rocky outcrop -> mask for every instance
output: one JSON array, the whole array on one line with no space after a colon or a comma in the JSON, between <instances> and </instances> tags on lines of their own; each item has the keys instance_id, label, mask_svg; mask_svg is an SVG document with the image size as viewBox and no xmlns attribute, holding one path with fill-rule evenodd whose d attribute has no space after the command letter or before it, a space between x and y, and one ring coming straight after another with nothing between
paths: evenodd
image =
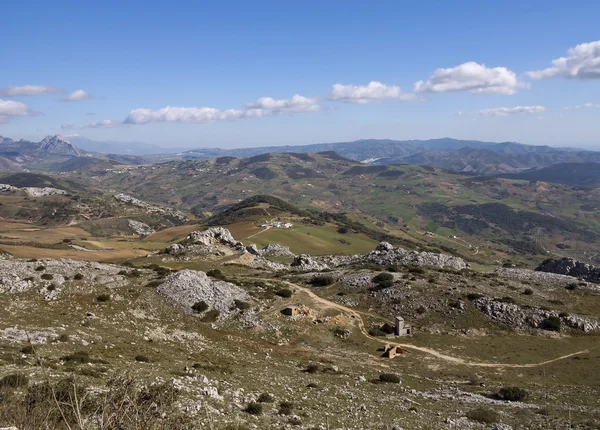
<instances>
[{"instance_id":1,"label":"rocky outcrop","mask_svg":"<svg viewBox=\"0 0 600 430\"><path fill-rule=\"evenodd\" d=\"M110 288L121 286L127 283L126 277L122 274L123 268L115 265L70 260L66 259L30 261L17 259L0 261L0 293L18 293L37 288L50 299L60 293L61 285L74 279L76 274L79 282L105 286ZM50 291L46 288L51 285L55 286Z\"/></svg>"},{"instance_id":2,"label":"rocky outcrop","mask_svg":"<svg viewBox=\"0 0 600 430\"><path fill-rule=\"evenodd\" d=\"M571 315L566 315L553 311L549 311L537 308L525 308L513 303L508 303L495 299L487 297L482 297L473 301L474 306L488 317L516 329L535 328L544 328L545 321L550 317L558 317L564 325L568 327L586 332L597 331L600 327L598 321L587 318Z\"/></svg>"},{"instance_id":3,"label":"rocky outcrop","mask_svg":"<svg viewBox=\"0 0 600 430\"><path fill-rule=\"evenodd\" d=\"M600 280L600 268L569 258L560 258L562 259L548 260L544 261L541 265L537 267L536 271L546 272L586 279L587 280Z\"/></svg>"},{"instance_id":4,"label":"rocky outcrop","mask_svg":"<svg viewBox=\"0 0 600 430\"><path fill-rule=\"evenodd\" d=\"M148 225L144 223L137 221L129 219L128 222L130 228L137 234L141 237L145 237L151 234L155 233L155 230L153 229Z\"/></svg>"},{"instance_id":5,"label":"rocky outcrop","mask_svg":"<svg viewBox=\"0 0 600 430\"><path fill-rule=\"evenodd\" d=\"M291 264L292 268L302 271L317 271L330 269L327 264L320 263L307 254L301 254L296 256Z\"/></svg>"},{"instance_id":6,"label":"rocky outcrop","mask_svg":"<svg viewBox=\"0 0 600 430\"><path fill-rule=\"evenodd\" d=\"M196 303L203 302L208 306L197 315L202 316L213 309L219 312L218 320L221 320L229 318L239 313L239 311L236 306L236 301L240 301L248 303L253 303L253 299L243 290L235 285L224 281L213 280L203 272L190 270L183 270L167 277L163 283L157 287L157 292L169 301L189 313L195 312L192 308Z\"/></svg>"},{"instance_id":7,"label":"rocky outcrop","mask_svg":"<svg viewBox=\"0 0 600 430\"><path fill-rule=\"evenodd\" d=\"M51 187L26 187L22 188L16 187L6 184L0 184L0 192L24 191L30 196L36 197L40 197L54 195L63 195L67 194L67 191Z\"/></svg>"},{"instance_id":8,"label":"rocky outcrop","mask_svg":"<svg viewBox=\"0 0 600 430\"><path fill-rule=\"evenodd\" d=\"M455 270L461 270L470 266L463 259L445 254L426 252L408 251L402 248L394 248L389 242L381 242L375 250L364 256L331 256L324 259L325 263L332 266L340 266L349 264L364 263L368 263L383 266L395 265L414 266L445 267L451 268Z\"/></svg>"},{"instance_id":9,"label":"rocky outcrop","mask_svg":"<svg viewBox=\"0 0 600 430\"><path fill-rule=\"evenodd\" d=\"M220 227L212 227L203 231L195 231L191 233L183 240L179 243L168 246L165 250L166 253L172 255L192 254L201 255L211 255L209 254L224 255L231 254L235 251L245 251L243 243L235 240L231 234L227 229Z\"/></svg>"},{"instance_id":10,"label":"rocky outcrop","mask_svg":"<svg viewBox=\"0 0 600 430\"><path fill-rule=\"evenodd\" d=\"M181 222L186 222L188 221L187 217L180 213L175 211L169 210L149 204L149 203L123 193L119 193L114 195L115 199L121 202L133 205L147 210L151 213L158 213L162 215L171 217L176 219Z\"/></svg>"},{"instance_id":11,"label":"rocky outcrop","mask_svg":"<svg viewBox=\"0 0 600 430\"><path fill-rule=\"evenodd\" d=\"M267 244L262 250L261 252L263 256L280 257L292 257L296 255L289 249L289 247L277 244Z\"/></svg>"},{"instance_id":12,"label":"rocky outcrop","mask_svg":"<svg viewBox=\"0 0 600 430\"><path fill-rule=\"evenodd\" d=\"M266 256L275 257L294 257L295 255L289 248L289 247L277 244L268 244L259 250L255 244L251 244L246 247L246 251L254 255Z\"/></svg>"}]
</instances>

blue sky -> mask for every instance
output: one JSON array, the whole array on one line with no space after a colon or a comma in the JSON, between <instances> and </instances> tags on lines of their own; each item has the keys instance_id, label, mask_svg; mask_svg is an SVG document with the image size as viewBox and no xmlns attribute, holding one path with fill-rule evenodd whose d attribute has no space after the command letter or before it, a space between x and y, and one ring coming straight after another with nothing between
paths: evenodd
<instances>
[{"instance_id":1,"label":"blue sky","mask_svg":"<svg viewBox=\"0 0 600 430\"><path fill-rule=\"evenodd\" d=\"M0 135L38 140L48 134L79 134L96 140L141 141L162 146L229 147L315 143L369 138L422 139L444 137L600 148L597 125L600 112L600 43L597 20L600 15L600 1L578 1L576 6L563 1L455 1L387 2L319 1L287 2L274 1L234 2L130 2L33 1L3 2L0 53ZM567 61L552 64L563 56Z\"/></svg>"}]
</instances>

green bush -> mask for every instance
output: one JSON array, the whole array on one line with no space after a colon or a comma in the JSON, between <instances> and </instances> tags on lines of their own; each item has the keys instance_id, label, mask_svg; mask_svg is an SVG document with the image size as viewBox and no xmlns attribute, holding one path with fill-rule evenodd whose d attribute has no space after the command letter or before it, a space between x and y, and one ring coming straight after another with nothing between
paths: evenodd
<instances>
[{"instance_id":1,"label":"green bush","mask_svg":"<svg viewBox=\"0 0 600 430\"><path fill-rule=\"evenodd\" d=\"M526 288L523 293L523 294L528 295L533 295L534 293L534 291L530 288Z\"/></svg>"},{"instance_id":2,"label":"green bush","mask_svg":"<svg viewBox=\"0 0 600 430\"><path fill-rule=\"evenodd\" d=\"M234 300L235 307L240 310L246 310L251 308L251 304L247 302L239 300Z\"/></svg>"},{"instance_id":3,"label":"green bush","mask_svg":"<svg viewBox=\"0 0 600 430\"><path fill-rule=\"evenodd\" d=\"M383 373L379 375L379 380L380 382L393 383L400 383L401 381L399 376L395 374L389 373Z\"/></svg>"},{"instance_id":4,"label":"green bush","mask_svg":"<svg viewBox=\"0 0 600 430\"><path fill-rule=\"evenodd\" d=\"M335 283L335 279L331 276L327 275L320 275L315 277L310 280L310 284L314 286L327 286L331 285Z\"/></svg>"},{"instance_id":5,"label":"green bush","mask_svg":"<svg viewBox=\"0 0 600 430\"><path fill-rule=\"evenodd\" d=\"M23 346L20 351L24 354L32 354L34 353L34 349L32 345L30 344L26 344L28 345Z\"/></svg>"},{"instance_id":6,"label":"green bush","mask_svg":"<svg viewBox=\"0 0 600 430\"><path fill-rule=\"evenodd\" d=\"M41 279L46 280L52 280L53 278L53 274L45 273L41 275Z\"/></svg>"},{"instance_id":7,"label":"green bush","mask_svg":"<svg viewBox=\"0 0 600 430\"><path fill-rule=\"evenodd\" d=\"M543 320L542 324L542 328L549 331L554 331L558 332L561 330L562 322L560 318L556 316L551 316Z\"/></svg>"},{"instance_id":8,"label":"green bush","mask_svg":"<svg viewBox=\"0 0 600 430\"><path fill-rule=\"evenodd\" d=\"M383 281L392 281L394 280L394 276L391 273L383 272L377 275L374 280L375 280L375 282L379 283Z\"/></svg>"},{"instance_id":9,"label":"green bush","mask_svg":"<svg viewBox=\"0 0 600 430\"><path fill-rule=\"evenodd\" d=\"M384 281L379 281L377 285L381 288L389 288L393 286L394 285L394 281L392 280L382 280Z\"/></svg>"},{"instance_id":10,"label":"green bush","mask_svg":"<svg viewBox=\"0 0 600 430\"><path fill-rule=\"evenodd\" d=\"M135 357L135 361L138 362L148 363L151 361L149 357L145 355L136 355Z\"/></svg>"},{"instance_id":11,"label":"green bush","mask_svg":"<svg viewBox=\"0 0 600 430\"><path fill-rule=\"evenodd\" d=\"M321 369L321 367L317 364L310 364L306 367L305 372L312 374L319 372Z\"/></svg>"},{"instance_id":12,"label":"green bush","mask_svg":"<svg viewBox=\"0 0 600 430\"><path fill-rule=\"evenodd\" d=\"M294 407L293 403L285 401L279 404L279 411L278 411L280 415L291 415L293 411Z\"/></svg>"},{"instance_id":13,"label":"green bush","mask_svg":"<svg viewBox=\"0 0 600 430\"><path fill-rule=\"evenodd\" d=\"M212 277L216 279L222 280L226 278L220 269L212 269L206 272L206 274L207 276Z\"/></svg>"},{"instance_id":14,"label":"green bush","mask_svg":"<svg viewBox=\"0 0 600 430\"><path fill-rule=\"evenodd\" d=\"M43 271L47 268L45 266L41 265L39 267L38 265L35 269L35 271Z\"/></svg>"},{"instance_id":15,"label":"green bush","mask_svg":"<svg viewBox=\"0 0 600 430\"><path fill-rule=\"evenodd\" d=\"M424 274L425 272L425 270L423 268L419 267L409 267L408 269L409 273L418 274Z\"/></svg>"},{"instance_id":16,"label":"green bush","mask_svg":"<svg viewBox=\"0 0 600 430\"><path fill-rule=\"evenodd\" d=\"M196 302L191 308L195 313L201 313L209 309L209 305L204 301L198 301L200 302Z\"/></svg>"},{"instance_id":17,"label":"green bush","mask_svg":"<svg viewBox=\"0 0 600 430\"><path fill-rule=\"evenodd\" d=\"M82 280L84 278L83 274L79 273L78 273L74 275L73 279L76 280Z\"/></svg>"},{"instance_id":18,"label":"green bush","mask_svg":"<svg viewBox=\"0 0 600 430\"><path fill-rule=\"evenodd\" d=\"M261 415L263 412L263 405L260 403L254 402L252 402L247 405L245 412L246 412L253 415Z\"/></svg>"},{"instance_id":19,"label":"green bush","mask_svg":"<svg viewBox=\"0 0 600 430\"><path fill-rule=\"evenodd\" d=\"M111 297L109 294L102 294L98 296L97 296L96 300L99 302L106 302L110 301Z\"/></svg>"},{"instance_id":20,"label":"green bush","mask_svg":"<svg viewBox=\"0 0 600 430\"><path fill-rule=\"evenodd\" d=\"M490 424L496 423L498 420L498 414L494 411L490 409L482 407L480 407L470 411L466 413L467 418L473 421L476 421L481 423Z\"/></svg>"},{"instance_id":21,"label":"green bush","mask_svg":"<svg viewBox=\"0 0 600 430\"><path fill-rule=\"evenodd\" d=\"M275 400L274 396L268 393L263 393L258 397L257 402L262 403L273 403Z\"/></svg>"},{"instance_id":22,"label":"green bush","mask_svg":"<svg viewBox=\"0 0 600 430\"><path fill-rule=\"evenodd\" d=\"M278 296L285 298L291 298L293 294L293 293L291 290L287 289L281 289L277 291L274 293Z\"/></svg>"},{"instance_id":23,"label":"green bush","mask_svg":"<svg viewBox=\"0 0 600 430\"><path fill-rule=\"evenodd\" d=\"M503 399L507 401L516 401L521 402L527 399L529 393L525 389L518 387L504 387L499 390L499 396Z\"/></svg>"},{"instance_id":24,"label":"green bush","mask_svg":"<svg viewBox=\"0 0 600 430\"><path fill-rule=\"evenodd\" d=\"M485 295L478 293L471 293L467 294L467 299L471 301L477 300L477 299L485 297L483 296Z\"/></svg>"}]
</instances>

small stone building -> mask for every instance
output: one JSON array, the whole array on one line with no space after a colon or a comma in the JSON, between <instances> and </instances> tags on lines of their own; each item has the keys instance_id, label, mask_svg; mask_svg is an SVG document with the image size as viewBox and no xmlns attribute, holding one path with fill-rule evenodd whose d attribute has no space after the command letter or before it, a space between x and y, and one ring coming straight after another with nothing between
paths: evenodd
<instances>
[{"instance_id":1,"label":"small stone building","mask_svg":"<svg viewBox=\"0 0 600 430\"><path fill-rule=\"evenodd\" d=\"M294 316L298 314L298 307L296 306L287 306L280 312L284 315L290 316Z\"/></svg>"},{"instance_id":2,"label":"small stone building","mask_svg":"<svg viewBox=\"0 0 600 430\"><path fill-rule=\"evenodd\" d=\"M397 316L395 320L396 323L394 332L395 336L400 336L411 335L412 333L412 328L410 324L405 323L404 319L400 316Z\"/></svg>"}]
</instances>

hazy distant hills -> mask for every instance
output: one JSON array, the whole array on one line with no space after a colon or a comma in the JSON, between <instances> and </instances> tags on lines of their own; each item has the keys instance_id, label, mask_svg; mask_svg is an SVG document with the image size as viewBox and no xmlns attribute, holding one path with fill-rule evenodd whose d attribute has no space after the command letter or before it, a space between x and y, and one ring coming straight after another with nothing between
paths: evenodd
<instances>
[{"instance_id":1,"label":"hazy distant hills","mask_svg":"<svg viewBox=\"0 0 600 430\"><path fill-rule=\"evenodd\" d=\"M534 181L541 181L557 183L573 186L593 188L600 187L600 163L596 162L568 162L564 163L559 163L549 166L541 168L529 170L517 174L505 175L501 176L508 178L520 179Z\"/></svg>"}]
</instances>

